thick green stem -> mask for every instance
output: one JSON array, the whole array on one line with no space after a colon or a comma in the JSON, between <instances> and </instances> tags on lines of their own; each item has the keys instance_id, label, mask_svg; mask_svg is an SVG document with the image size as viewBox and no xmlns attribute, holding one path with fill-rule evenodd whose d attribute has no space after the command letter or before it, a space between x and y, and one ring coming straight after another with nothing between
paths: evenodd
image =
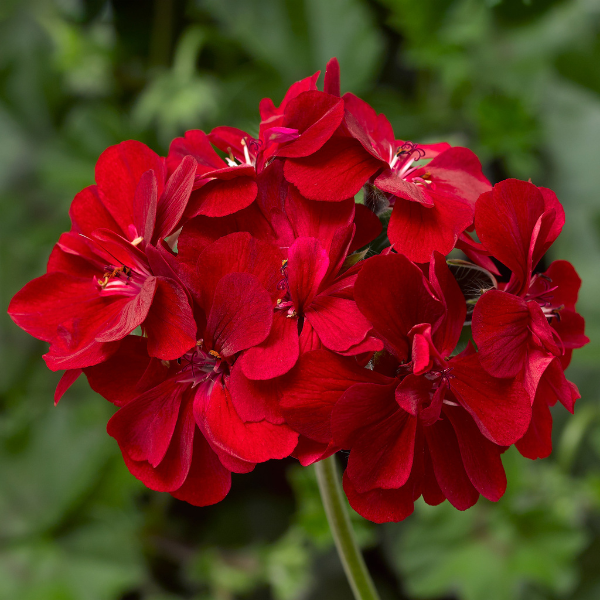
<instances>
[{"instance_id":1,"label":"thick green stem","mask_svg":"<svg viewBox=\"0 0 600 600\"><path fill-rule=\"evenodd\" d=\"M332 534L346 575L356 600L380 600L356 542L346 506L344 494L340 484L339 475L334 455L315 464L316 473L323 503Z\"/></svg>"}]
</instances>

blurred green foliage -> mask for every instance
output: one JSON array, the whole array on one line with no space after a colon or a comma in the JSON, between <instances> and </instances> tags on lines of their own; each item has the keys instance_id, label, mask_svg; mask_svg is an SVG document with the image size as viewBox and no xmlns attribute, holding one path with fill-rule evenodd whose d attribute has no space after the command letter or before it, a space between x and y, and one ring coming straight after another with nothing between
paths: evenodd
<instances>
[{"instance_id":1,"label":"blurred green foliage","mask_svg":"<svg viewBox=\"0 0 600 600\"><path fill-rule=\"evenodd\" d=\"M572 418L558 407L555 413L555 452L549 460L529 462L510 450L504 457L510 489L497 505L484 501L463 514L446 505L434 508L419 504L414 515L398 525L375 526L354 515L354 525L383 598L591 600L600 597L600 420L597 385L600 362L600 70L600 3L594 0L224 0L3 0L0 6L0 254L2 319L0 337L0 600L117 600L350 599L351 595L332 545L313 473L290 460L258 466L253 474L234 477L233 491L222 504L200 510L148 490L127 473L115 443L103 430L113 409L79 381L56 409L51 395L58 378L42 364L43 345L17 329L4 314L11 296L30 279L43 273L47 257L60 232L68 229L68 205L76 192L93 182L94 161L107 146L134 137L165 154L170 139L190 128L209 129L222 123L257 132L259 99L268 95L278 103L290 83L321 69L334 54L341 61L343 90L353 91L387 114L400 138L426 142L444 140L469 146L480 155L491 181L518 176L555 189L567 212L567 224L551 255L573 261L584 281L579 302L593 343L576 353L569 374L583 393Z\"/></svg>"}]
</instances>

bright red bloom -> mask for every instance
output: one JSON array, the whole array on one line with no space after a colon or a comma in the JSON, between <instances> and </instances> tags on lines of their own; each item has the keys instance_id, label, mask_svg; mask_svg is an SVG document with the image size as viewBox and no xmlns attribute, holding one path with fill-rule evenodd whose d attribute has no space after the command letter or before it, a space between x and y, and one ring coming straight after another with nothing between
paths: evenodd
<instances>
[{"instance_id":1,"label":"bright red bloom","mask_svg":"<svg viewBox=\"0 0 600 600\"><path fill-rule=\"evenodd\" d=\"M116 351L121 340L140 325L148 337L148 350L151 355L168 360L180 356L195 340L195 325L185 290L172 268L172 254L163 239L173 233L183 214L191 191L196 163L191 157L182 162L178 169L166 180L163 159L139 142L129 141L110 148L99 157L96 169L97 185L88 187L76 196L71 207L72 230L61 236L50 257L47 274L30 282L11 301L8 312L16 323L37 338L50 342L50 351L44 358L52 370L87 367L105 360Z\"/></svg>"},{"instance_id":2,"label":"bright red bloom","mask_svg":"<svg viewBox=\"0 0 600 600\"><path fill-rule=\"evenodd\" d=\"M302 434L323 443L332 437L334 445L351 450L344 481L345 490L353 507L364 516L377 522L402 519L412 512L413 501L422 494L427 502L437 504L447 497L457 508L466 509L474 503L480 493L493 500L501 497L506 483L500 459L500 446L512 444L526 432L531 416L529 397L521 385L513 380L494 379L481 368L476 354L471 351L450 358L461 332L466 312L464 298L441 256L432 262L429 283L420 269L399 254L370 258L358 276L354 292L357 304L383 340L391 356L382 363L375 362L375 371L362 369L350 359L334 356L324 351L311 352L301 358L283 394L282 407L287 421Z\"/></svg>"},{"instance_id":3,"label":"bright red bloom","mask_svg":"<svg viewBox=\"0 0 600 600\"><path fill-rule=\"evenodd\" d=\"M572 266L567 261L555 261L545 273L533 274L535 267L561 231L564 221L564 211L553 192L523 181L507 180L496 185L491 192L482 195L476 204L475 222L478 234L485 249L512 270L510 280L499 289L485 292L477 302L473 315L473 337L479 349L482 366L491 374L498 377L520 377L534 400L534 421L526 439L518 446L528 457L547 456L551 448L551 417L547 407L560 400L570 412L579 394L575 386L566 380L562 371L568 364L572 350L586 344L589 340L584 334L584 319L574 310L581 281Z\"/></svg>"},{"instance_id":4,"label":"bright red bloom","mask_svg":"<svg viewBox=\"0 0 600 600\"><path fill-rule=\"evenodd\" d=\"M345 120L339 130L321 150L306 158L286 161L285 176L308 198L324 201L336 201L355 195L366 183L387 194L390 205L394 206L388 229L388 236L397 251L417 262L427 262L433 250L446 254L454 247L459 235L472 224L475 201L481 193L490 189L490 185L482 172L480 162L474 154L465 148L452 148L447 144L421 146L395 139L392 128L385 116L377 114L368 104L351 94L344 94ZM425 158L433 159L425 166L413 166L414 161Z\"/></svg>"}]
</instances>

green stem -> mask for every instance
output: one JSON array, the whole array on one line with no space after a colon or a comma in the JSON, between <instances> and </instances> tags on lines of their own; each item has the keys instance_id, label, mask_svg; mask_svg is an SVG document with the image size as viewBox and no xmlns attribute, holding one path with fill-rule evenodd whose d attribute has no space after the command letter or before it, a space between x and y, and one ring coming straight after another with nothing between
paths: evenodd
<instances>
[{"instance_id":1,"label":"green stem","mask_svg":"<svg viewBox=\"0 0 600 600\"><path fill-rule=\"evenodd\" d=\"M347 578L354 594L355 600L380 600L355 539L349 516L346 507L346 500L339 479L339 475L334 455L315 464L316 473L321 496L332 534Z\"/></svg>"}]
</instances>

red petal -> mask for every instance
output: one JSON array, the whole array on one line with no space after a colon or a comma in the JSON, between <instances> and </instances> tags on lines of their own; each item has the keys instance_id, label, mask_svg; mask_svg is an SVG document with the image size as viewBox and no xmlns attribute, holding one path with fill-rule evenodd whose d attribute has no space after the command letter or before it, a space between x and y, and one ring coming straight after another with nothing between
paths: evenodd
<instances>
[{"instance_id":1,"label":"red petal","mask_svg":"<svg viewBox=\"0 0 600 600\"><path fill-rule=\"evenodd\" d=\"M218 381L214 386L206 404L199 402L197 395L194 410L196 421L212 443L235 458L250 462L263 462L270 459L280 459L289 456L297 444L298 434L293 431L285 424L277 425L265 421L245 423L241 420L232 403L229 390Z\"/></svg>"},{"instance_id":2,"label":"red petal","mask_svg":"<svg viewBox=\"0 0 600 600\"><path fill-rule=\"evenodd\" d=\"M241 351L263 342L267 337L271 328L273 316L273 306L270 296L261 285L255 276L244 273L231 273L224 276L216 286L213 304L208 319L206 331L206 340L222 357L230 357Z\"/></svg>"},{"instance_id":3,"label":"red petal","mask_svg":"<svg viewBox=\"0 0 600 600\"><path fill-rule=\"evenodd\" d=\"M281 424L285 422L279 404L281 397L281 388L282 382L278 379L263 381L252 380L247 378L237 363L232 369L228 384L234 408L243 422L257 422L265 420L274 424Z\"/></svg>"},{"instance_id":4,"label":"red petal","mask_svg":"<svg viewBox=\"0 0 600 600\"><path fill-rule=\"evenodd\" d=\"M366 206L359 204L355 204L355 211L354 222L356 226L355 234L348 252L350 254L372 242L382 232L382 224L378 217L370 210Z\"/></svg>"},{"instance_id":5,"label":"red petal","mask_svg":"<svg viewBox=\"0 0 600 600\"><path fill-rule=\"evenodd\" d=\"M535 265L532 264L532 240L536 226L545 209L544 199L540 191L533 184L513 179L509 179L495 185L492 192L485 193L477 200L475 212L475 224L478 235L487 250L511 270L523 289L527 288L531 271Z\"/></svg>"},{"instance_id":6,"label":"red petal","mask_svg":"<svg viewBox=\"0 0 600 600\"><path fill-rule=\"evenodd\" d=\"M287 274L289 292L295 308L298 312L303 312L311 303L318 292L319 287L328 270L329 260L326 251L315 238L298 238L289 249L288 253Z\"/></svg>"},{"instance_id":7,"label":"red petal","mask_svg":"<svg viewBox=\"0 0 600 600\"><path fill-rule=\"evenodd\" d=\"M298 460L302 466L306 467L316 462L324 459L330 456L339 450L339 449L331 443L329 444L325 444L311 440L304 436L300 435L297 446L292 454L292 456Z\"/></svg>"},{"instance_id":8,"label":"red petal","mask_svg":"<svg viewBox=\"0 0 600 600\"><path fill-rule=\"evenodd\" d=\"M436 323L443 314L443 305L433 297L420 269L402 255L391 254L386 256L377 256L366 261L356 281L354 289L354 297L360 310L371 322L378 333L385 338L394 349L398 358L402 360L408 358L409 350L408 334L414 325L421 323Z\"/></svg>"},{"instance_id":9,"label":"red petal","mask_svg":"<svg viewBox=\"0 0 600 600\"><path fill-rule=\"evenodd\" d=\"M156 277L156 290L151 308L143 325L144 330L148 338L148 354L164 360L173 360L180 357L196 343L196 323L185 292L174 280L161 277Z\"/></svg>"},{"instance_id":10,"label":"red petal","mask_svg":"<svg viewBox=\"0 0 600 600\"><path fill-rule=\"evenodd\" d=\"M151 489L163 492L171 492L179 488L188 477L192 460L192 450L195 438L203 438L198 430L194 436L195 424L191 408L192 403L186 400L181 407L175 428L168 449L160 463L155 468L147 461L134 461L122 446L123 457L128 468L133 475Z\"/></svg>"},{"instance_id":11,"label":"red petal","mask_svg":"<svg viewBox=\"0 0 600 600\"><path fill-rule=\"evenodd\" d=\"M430 400L432 392L432 382L426 378L411 374L404 378L395 391L395 399L398 405L404 410L416 417L421 411L421 407L428 404Z\"/></svg>"},{"instance_id":12,"label":"red petal","mask_svg":"<svg viewBox=\"0 0 600 600\"><path fill-rule=\"evenodd\" d=\"M171 234L179 222L184 213L191 194L195 176L197 163L193 157L188 155L184 157L180 164L175 171L170 177L158 202L156 217L156 224L153 237L153 243Z\"/></svg>"},{"instance_id":13,"label":"red petal","mask_svg":"<svg viewBox=\"0 0 600 600\"><path fill-rule=\"evenodd\" d=\"M71 369L65 371L60 380L55 391L54 398L54 405L56 406L66 391L69 389L82 373L82 369Z\"/></svg>"},{"instance_id":14,"label":"red petal","mask_svg":"<svg viewBox=\"0 0 600 600\"><path fill-rule=\"evenodd\" d=\"M253 380L267 380L285 374L295 365L299 355L298 321L287 317L284 311L275 311L270 334L262 343L247 350L238 360L245 376Z\"/></svg>"},{"instance_id":15,"label":"red petal","mask_svg":"<svg viewBox=\"0 0 600 600\"><path fill-rule=\"evenodd\" d=\"M147 461L152 467L156 467L163 459L171 442L177 421L184 387L170 379L146 392L119 410L110 420L107 427L108 433L117 440L123 452L136 461Z\"/></svg>"},{"instance_id":16,"label":"red petal","mask_svg":"<svg viewBox=\"0 0 600 600\"><path fill-rule=\"evenodd\" d=\"M520 453L525 457L534 460L538 458L545 458L551 454L552 448L552 415L546 400L543 396L536 396L532 409L532 417L530 425L524 436L519 440L515 444Z\"/></svg>"},{"instance_id":17,"label":"red petal","mask_svg":"<svg viewBox=\"0 0 600 600\"><path fill-rule=\"evenodd\" d=\"M511 379L498 379L488 374L480 365L478 355L473 355L453 359L448 363L453 369L450 384L451 389L457 399L472 416L483 434L498 445L509 446L523 436L529 425L531 418L531 400L521 384Z\"/></svg>"},{"instance_id":18,"label":"red petal","mask_svg":"<svg viewBox=\"0 0 600 600\"><path fill-rule=\"evenodd\" d=\"M157 206L158 200L156 174L151 170L143 174L136 188L134 199L133 208L134 224L138 234L143 238L144 244L151 243L156 221Z\"/></svg>"},{"instance_id":19,"label":"red petal","mask_svg":"<svg viewBox=\"0 0 600 600\"><path fill-rule=\"evenodd\" d=\"M528 328L530 321L530 314L525 301L517 296L500 291L492 290L483 294L477 302L474 311L472 321L472 328L473 338L478 347L481 364L489 373L497 377L514 377L523 369L527 355L528 341L530 337L530 332Z\"/></svg>"},{"instance_id":20,"label":"red petal","mask_svg":"<svg viewBox=\"0 0 600 600\"><path fill-rule=\"evenodd\" d=\"M390 416L367 427L354 442L351 450L346 471L356 490L361 493L377 488L386 489L397 489L406 483L412 468L417 424L418 420L401 409L397 409Z\"/></svg>"},{"instance_id":21,"label":"red petal","mask_svg":"<svg viewBox=\"0 0 600 600\"><path fill-rule=\"evenodd\" d=\"M144 322L150 310L157 288L158 278L150 277L144 283L138 294L124 303L118 313L111 319L107 319L103 327L96 335L95 340L99 342L107 342L116 341L121 339L130 333Z\"/></svg>"},{"instance_id":22,"label":"red petal","mask_svg":"<svg viewBox=\"0 0 600 600\"><path fill-rule=\"evenodd\" d=\"M197 173L200 174L220 168L226 167L226 163L222 160L213 148L206 134L200 130L190 130L185 133L185 137L175 138L171 143L167 160L167 164L169 173L173 173L177 168L185 157L190 155L197 161Z\"/></svg>"},{"instance_id":23,"label":"red petal","mask_svg":"<svg viewBox=\"0 0 600 600\"><path fill-rule=\"evenodd\" d=\"M430 195L426 191L424 187L405 180L398 176L396 172L390 169L386 169L383 173L376 178L374 183L377 188L383 191L394 195L405 200L423 205L425 207L430 208L434 206L434 202Z\"/></svg>"},{"instance_id":24,"label":"red petal","mask_svg":"<svg viewBox=\"0 0 600 600\"><path fill-rule=\"evenodd\" d=\"M331 426L333 438L336 445L345 449L350 449L363 434L398 411L398 407L394 399L394 390L397 384L397 380L391 380L385 384L367 383L356 383L344 392L333 408L331 415Z\"/></svg>"},{"instance_id":25,"label":"red petal","mask_svg":"<svg viewBox=\"0 0 600 600\"><path fill-rule=\"evenodd\" d=\"M364 340L371 329L371 325L358 309L355 301L338 298L320 293L313 301L305 313L306 318L310 322L324 346L334 351L342 352L347 351L350 347L358 344Z\"/></svg>"},{"instance_id":26,"label":"red petal","mask_svg":"<svg viewBox=\"0 0 600 600\"><path fill-rule=\"evenodd\" d=\"M442 419L429 427L424 428L427 443L435 475L441 491L455 508L462 510L466 510L475 504L479 497L479 493L474 487L466 473L461 456L457 439L451 424L448 420Z\"/></svg>"},{"instance_id":27,"label":"red petal","mask_svg":"<svg viewBox=\"0 0 600 600\"><path fill-rule=\"evenodd\" d=\"M192 194L188 205L188 209L185 215L188 219L198 215L204 215L210 217L221 217L233 214L249 206L256 198L258 189L255 180L241 174L237 178L225 180L214 179Z\"/></svg>"},{"instance_id":28,"label":"red petal","mask_svg":"<svg viewBox=\"0 0 600 600\"><path fill-rule=\"evenodd\" d=\"M478 492L491 501L496 501L500 499L506 490L507 481L500 455L500 448L482 435L471 417L461 407L444 406L443 415L450 420L457 438L464 468L471 482Z\"/></svg>"},{"instance_id":29,"label":"red petal","mask_svg":"<svg viewBox=\"0 0 600 600\"><path fill-rule=\"evenodd\" d=\"M295 159L289 159L285 161L284 172L286 179L297 187L302 195L309 199L333 202L338 202L354 196L371 176L381 167L381 162L370 155L357 141L347 138L332 138L319 150L308 157Z\"/></svg>"},{"instance_id":30,"label":"red petal","mask_svg":"<svg viewBox=\"0 0 600 600\"><path fill-rule=\"evenodd\" d=\"M407 256L411 260L422 263L428 261L434 251L447 255L454 247L458 237L465 229L471 225L473 218L473 209L471 205L462 200L447 196L436 196L432 191L431 196L435 199L434 206L430 208L417 203L402 199L396 200L388 227L388 236L396 251Z\"/></svg>"},{"instance_id":31,"label":"red petal","mask_svg":"<svg viewBox=\"0 0 600 600\"><path fill-rule=\"evenodd\" d=\"M97 186L93 185L84 189L76 195L72 202L69 210L69 214L73 227L73 231L88 236L98 228L106 228L122 234L126 233L127 229L123 230L105 206L99 196Z\"/></svg>"},{"instance_id":32,"label":"red petal","mask_svg":"<svg viewBox=\"0 0 600 600\"><path fill-rule=\"evenodd\" d=\"M328 444L331 439L331 411L335 403L346 390L355 383L362 382L388 383L390 379L359 366L353 358L341 357L321 348L302 355L296 365L285 378L281 407L287 422L298 432L316 441Z\"/></svg>"},{"instance_id":33,"label":"red petal","mask_svg":"<svg viewBox=\"0 0 600 600\"><path fill-rule=\"evenodd\" d=\"M281 147L277 152L278 157L303 157L312 154L321 148L339 126L344 116L344 103L340 98L318 91L305 91L290 101L286 107L284 115L284 126L288 128L297 129L300 134L299 138Z\"/></svg>"},{"instance_id":34,"label":"red petal","mask_svg":"<svg viewBox=\"0 0 600 600\"><path fill-rule=\"evenodd\" d=\"M117 406L121 406L140 395L138 383L153 360L148 356L146 338L135 336L127 336L122 342L117 352L106 361L102 363L85 369L85 374L92 389ZM151 366L163 376L155 382L156 386L166 375L169 370L160 364Z\"/></svg>"},{"instance_id":35,"label":"red petal","mask_svg":"<svg viewBox=\"0 0 600 600\"><path fill-rule=\"evenodd\" d=\"M60 324L72 319L76 315L89 313L94 314L106 304L106 300L100 297L97 286L90 280L77 277L62 272L53 272L32 280L13 297L8 308L8 313L16 324L32 336L45 341L50 341L57 335L57 329Z\"/></svg>"},{"instance_id":36,"label":"red petal","mask_svg":"<svg viewBox=\"0 0 600 600\"><path fill-rule=\"evenodd\" d=\"M339 97L340 95L340 67L337 58L334 57L327 62L324 80L324 92Z\"/></svg>"},{"instance_id":37,"label":"red petal","mask_svg":"<svg viewBox=\"0 0 600 600\"><path fill-rule=\"evenodd\" d=\"M351 198L335 204L309 200L301 196L294 186L289 186L285 204L285 212L293 228L295 237L309 237L318 239L324 249L328 251L332 240L337 230L352 223L355 200Z\"/></svg>"},{"instance_id":38,"label":"red petal","mask_svg":"<svg viewBox=\"0 0 600 600\"><path fill-rule=\"evenodd\" d=\"M171 492L172 496L196 506L206 506L214 504L222 500L230 490L231 484L231 473L220 462L218 458L199 431L194 437L192 463L186 479L182 486Z\"/></svg>"},{"instance_id":39,"label":"red petal","mask_svg":"<svg viewBox=\"0 0 600 600\"><path fill-rule=\"evenodd\" d=\"M398 489L375 489L362 493L358 493L346 472L343 478L343 487L351 507L358 513L365 518L376 523L395 522L401 521L412 514L414 510L414 493L412 487L408 484Z\"/></svg>"},{"instance_id":40,"label":"red petal","mask_svg":"<svg viewBox=\"0 0 600 600\"><path fill-rule=\"evenodd\" d=\"M436 347L443 356L448 356L455 348L462 332L466 317L466 302L459 285L448 267L445 257L436 252L430 264L429 278L432 286L439 298L444 303L446 310L446 317L439 328L434 329L433 341Z\"/></svg>"},{"instance_id":41,"label":"red petal","mask_svg":"<svg viewBox=\"0 0 600 600\"><path fill-rule=\"evenodd\" d=\"M218 240L204 249L197 259L197 278L198 286L196 290L201 306L207 314L210 313L216 288L220 280L226 275L232 273L247 273L253 275L269 293L274 303L280 292L277 287L282 278L281 269L283 255L277 248L267 243L254 239L247 233L241 232L231 234Z\"/></svg>"},{"instance_id":42,"label":"red petal","mask_svg":"<svg viewBox=\"0 0 600 600\"><path fill-rule=\"evenodd\" d=\"M110 147L101 154L96 165L95 176L101 201L118 224L123 232L127 232L129 225L134 223L133 204L137 186L143 174L150 170L155 172L158 185L158 196L162 193L165 171L164 159L159 156L145 145L137 141L130 140Z\"/></svg>"}]
</instances>

